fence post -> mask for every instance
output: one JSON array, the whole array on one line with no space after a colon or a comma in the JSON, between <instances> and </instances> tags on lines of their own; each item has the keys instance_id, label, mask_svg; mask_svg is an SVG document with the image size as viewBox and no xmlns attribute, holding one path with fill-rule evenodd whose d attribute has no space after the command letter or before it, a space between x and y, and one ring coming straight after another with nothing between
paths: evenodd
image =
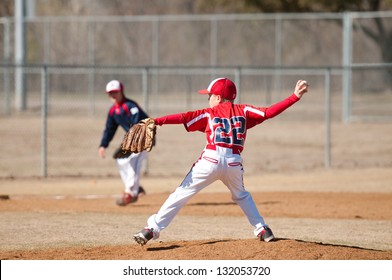
<instances>
[{"instance_id":1,"label":"fence post","mask_svg":"<svg viewBox=\"0 0 392 280\"><path fill-rule=\"evenodd\" d=\"M3 90L5 99L4 106L5 114L10 116L11 112L11 107L10 86L10 67L4 67L3 78ZM7 18L4 22L4 37L3 46L4 60L7 64L11 63L10 54L10 22Z\"/></svg>"},{"instance_id":2,"label":"fence post","mask_svg":"<svg viewBox=\"0 0 392 280\"><path fill-rule=\"evenodd\" d=\"M331 166L331 70L329 67L325 72L325 115L326 137L325 158L325 168L330 168Z\"/></svg>"},{"instance_id":3,"label":"fence post","mask_svg":"<svg viewBox=\"0 0 392 280\"><path fill-rule=\"evenodd\" d=\"M14 54L15 58L15 62L19 67L15 67L15 105L16 109L21 111L26 109L27 105L26 96L26 86L25 75L23 66L25 62L26 42L25 19L25 1L21 0L15 0L15 37L14 41L15 47L15 52Z\"/></svg>"},{"instance_id":4,"label":"fence post","mask_svg":"<svg viewBox=\"0 0 392 280\"><path fill-rule=\"evenodd\" d=\"M350 12L345 12L343 19L343 78L343 83L342 88L343 86L342 116L343 122L349 122L351 115L351 93L352 71L351 67L352 61L352 17Z\"/></svg>"},{"instance_id":5,"label":"fence post","mask_svg":"<svg viewBox=\"0 0 392 280\"><path fill-rule=\"evenodd\" d=\"M48 86L47 77L47 67L45 64L41 69L41 114L42 122L41 145L41 160L42 177L47 177L47 117L48 93L47 84Z\"/></svg>"},{"instance_id":6,"label":"fence post","mask_svg":"<svg viewBox=\"0 0 392 280\"><path fill-rule=\"evenodd\" d=\"M95 114L95 53L96 49L95 42L95 22L93 21L89 21L91 22L88 22L88 60L89 64L93 66L90 70L88 74L88 97L90 106L89 111L90 116L94 116Z\"/></svg>"},{"instance_id":7,"label":"fence post","mask_svg":"<svg viewBox=\"0 0 392 280\"><path fill-rule=\"evenodd\" d=\"M281 73L280 69L282 65L282 18L281 14L276 14L275 19L275 46L274 44L275 52L275 56L274 62L275 64L274 83L273 96L275 93L274 99L270 99L273 100L280 100L281 98Z\"/></svg>"}]
</instances>

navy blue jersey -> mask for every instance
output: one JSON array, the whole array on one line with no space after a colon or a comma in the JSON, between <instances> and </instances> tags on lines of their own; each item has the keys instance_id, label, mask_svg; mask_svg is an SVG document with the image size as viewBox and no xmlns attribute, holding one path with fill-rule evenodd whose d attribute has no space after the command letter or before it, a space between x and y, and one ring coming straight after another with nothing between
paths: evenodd
<instances>
[{"instance_id":1,"label":"navy blue jersey","mask_svg":"<svg viewBox=\"0 0 392 280\"><path fill-rule=\"evenodd\" d=\"M113 138L119 125L127 132L131 126L148 117L148 116L141 108L137 103L132 100L127 98L121 103L116 103L111 107L107 116L106 124L101 141L100 146L107 148L110 142Z\"/></svg>"}]
</instances>

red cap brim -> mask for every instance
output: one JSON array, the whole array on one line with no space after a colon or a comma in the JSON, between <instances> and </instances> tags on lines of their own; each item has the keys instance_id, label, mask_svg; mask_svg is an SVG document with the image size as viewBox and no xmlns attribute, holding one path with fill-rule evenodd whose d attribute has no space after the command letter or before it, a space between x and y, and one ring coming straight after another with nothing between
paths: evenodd
<instances>
[{"instance_id":1,"label":"red cap brim","mask_svg":"<svg viewBox=\"0 0 392 280\"><path fill-rule=\"evenodd\" d=\"M204 90L199 90L198 93L201 94L210 94L210 92L206 89L202 89Z\"/></svg>"}]
</instances>

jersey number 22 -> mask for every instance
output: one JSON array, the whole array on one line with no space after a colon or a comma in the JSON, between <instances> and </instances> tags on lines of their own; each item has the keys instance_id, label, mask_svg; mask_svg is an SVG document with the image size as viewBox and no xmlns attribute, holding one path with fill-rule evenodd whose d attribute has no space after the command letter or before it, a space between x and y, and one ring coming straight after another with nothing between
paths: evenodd
<instances>
[{"instance_id":1,"label":"jersey number 22","mask_svg":"<svg viewBox=\"0 0 392 280\"><path fill-rule=\"evenodd\" d=\"M241 116L234 116L229 119L225 118L218 118L216 116L213 120L213 125L215 129L215 143L223 143L231 145L236 145L243 146L244 140L243 136L245 131L245 118Z\"/></svg>"}]
</instances>

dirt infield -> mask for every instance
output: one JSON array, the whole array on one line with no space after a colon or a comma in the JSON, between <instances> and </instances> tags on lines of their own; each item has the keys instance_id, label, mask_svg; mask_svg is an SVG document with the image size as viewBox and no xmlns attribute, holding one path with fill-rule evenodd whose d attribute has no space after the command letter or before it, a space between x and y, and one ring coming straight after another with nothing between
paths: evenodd
<instances>
[{"instance_id":1,"label":"dirt infield","mask_svg":"<svg viewBox=\"0 0 392 280\"><path fill-rule=\"evenodd\" d=\"M13 260L50 259L104 259L198 259L202 260L215 259L309 259L392 259L392 125L388 123L353 123L349 125L332 123L332 168L324 169L325 128L322 122L289 120L297 113L294 108L291 114L251 131L243 155L245 170L245 186L252 194L260 211L278 239L274 242L265 243L255 240L251 227L237 205L233 204L226 188L220 183L213 184L194 197L181 211L170 226L161 233L161 238L141 247L132 242L132 235L145 225L147 218L157 211L166 198L181 181L199 155L205 142L204 135L186 133L181 126L161 127L158 132L158 143L149 156L149 174L141 179L147 194L135 204L120 209L113 202L123 189L113 159L99 160L97 153L97 142L100 138L104 120L87 119L83 122L62 117L50 119L49 136L58 135L62 140L53 137L49 151L49 178L41 179L39 175L40 119L23 116L1 120L0 130L2 137L0 171L0 258ZM33 153L28 155L25 149L19 149L22 139L32 139L25 148ZM305 104L295 107L301 109ZM81 174L69 176L63 174Z\"/></svg>"},{"instance_id":2,"label":"dirt infield","mask_svg":"<svg viewBox=\"0 0 392 280\"><path fill-rule=\"evenodd\" d=\"M182 177L143 177L143 185L148 193L135 204L121 208L113 203L122 188L120 178L59 178L37 179L0 179L0 195L9 195L0 200L0 258L13 260L24 259L83 259L87 260L154 259L180 259L184 260L201 259L260 259L283 260L348 259L392 260L392 168L365 168L339 170L333 169L291 173L272 173L258 176L254 175L245 178L245 184L251 192L258 207L277 237L276 241L268 243L260 242L253 236L252 229L238 206L233 203L227 190L219 183L213 184L194 197L184 208L169 227L161 233L161 238L141 247L132 242L131 235L144 226L147 218L159 209L161 204L180 181Z\"/></svg>"}]
</instances>

